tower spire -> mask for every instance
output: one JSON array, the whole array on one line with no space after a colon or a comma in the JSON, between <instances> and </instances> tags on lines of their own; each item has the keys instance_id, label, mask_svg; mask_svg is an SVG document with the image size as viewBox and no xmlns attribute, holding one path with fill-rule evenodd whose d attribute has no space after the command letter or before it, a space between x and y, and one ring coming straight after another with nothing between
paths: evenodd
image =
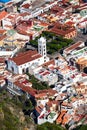
<instances>
[{"instance_id":1,"label":"tower spire","mask_svg":"<svg viewBox=\"0 0 87 130\"><path fill-rule=\"evenodd\" d=\"M38 53L42 55L44 58L44 62L46 62L46 39L44 37L40 37L40 39L38 39Z\"/></svg>"}]
</instances>

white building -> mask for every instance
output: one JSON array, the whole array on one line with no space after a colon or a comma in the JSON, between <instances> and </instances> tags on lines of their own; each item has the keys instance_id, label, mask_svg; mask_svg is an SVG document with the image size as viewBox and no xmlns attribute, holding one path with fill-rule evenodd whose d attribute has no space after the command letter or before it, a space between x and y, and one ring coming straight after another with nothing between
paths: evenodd
<instances>
[{"instance_id":1,"label":"white building","mask_svg":"<svg viewBox=\"0 0 87 130\"><path fill-rule=\"evenodd\" d=\"M48 61L49 59L50 58L46 57L46 40L45 39L41 37L38 41L38 48L39 46L38 52L36 51L32 51L32 50L22 53L20 53L16 56L7 60L6 65L7 65L7 69L11 71L16 74L21 74L29 72L29 67L33 66L34 65L38 66L37 67L43 64L43 63ZM41 51L40 49L41 46Z\"/></svg>"},{"instance_id":2,"label":"white building","mask_svg":"<svg viewBox=\"0 0 87 130\"><path fill-rule=\"evenodd\" d=\"M17 24L22 18L18 13L9 13L4 19L3 17L2 24L3 29L7 30L12 29L13 29L13 25L14 27L16 23Z\"/></svg>"},{"instance_id":3,"label":"white building","mask_svg":"<svg viewBox=\"0 0 87 130\"><path fill-rule=\"evenodd\" d=\"M49 60L48 56L47 58L46 49L46 39L44 37L40 37L42 38L38 39L38 53L42 55L44 58L44 62L50 61Z\"/></svg>"},{"instance_id":4,"label":"white building","mask_svg":"<svg viewBox=\"0 0 87 130\"><path fill-rule=\"evenodd\" d=\"M57 74L55 74L52 72L44 68L39 69L41 70L37 70L37 71L34 75L37 79L43 82L47 82L48 85L52 85L56 83L58 81L58 77Z\"/></svg>"},{"instance_id":5,"label":"white building","mask_svg":"<svg viewBox=\"0 0 87 130\"><path fill-rule=\"evenodd\" d=\"M7 69L13 72L14 73L18 74L22 74L28 72L29 72L29 66L32 66L34 64L40 65L44 63L44 57L37 53L39 52L35 51L30 51L32 50L19 54L16 56L7 60Z\"/></svg>"}]
</instances>

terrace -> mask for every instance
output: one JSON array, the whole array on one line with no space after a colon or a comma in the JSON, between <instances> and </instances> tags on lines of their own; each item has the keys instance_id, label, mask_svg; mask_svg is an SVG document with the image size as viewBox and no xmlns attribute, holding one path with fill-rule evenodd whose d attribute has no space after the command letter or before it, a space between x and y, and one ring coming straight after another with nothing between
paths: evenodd
<instances>
[{"instance_id":1,"label":"terrace","mask_svg":"<svg viewBox=\"0 0 87 130\"><path fill-rule=\"evenodd\" d=\"M44 113L43 115L39 117L38 124L41 124L47 122L47 121L52 123L57 119L58 115L59 114L53 111L49 113L48 113L47 117ZM44 119L44 117L45 117L45 118Z\"/></svg>"},{"instance_id":2,"label":"terrace","mask_svg":"<svg viewBox=\"0 0 87 130\"><path fill-rule=\"evenodd\" d=\"M56 117L57 119L56 112L52 112L54 111L50 112L49 116L47 117L50 119L54 119Z\"/></svg>"},{"instance_id":3,"label":"terrace","mask_svg":"<svg viewBox=\"0 0 87 130\"><path fill-rule=\"evenodd\" d=\"M44 27L42 26L36 25L38 26L34 25L33 28L35 31L39 31L43 30Z\"/></svg>"}]
</instances>

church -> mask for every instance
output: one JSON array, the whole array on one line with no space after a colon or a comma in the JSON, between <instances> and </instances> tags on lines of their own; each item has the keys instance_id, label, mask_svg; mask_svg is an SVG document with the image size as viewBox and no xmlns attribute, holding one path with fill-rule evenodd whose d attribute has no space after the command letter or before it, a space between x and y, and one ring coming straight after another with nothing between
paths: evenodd
<instances>
[{"instance_id":1,"label":"church","mask_svg":"<svg viewBox=\"0 0 87 130\"><path fill-rule=\"evenodd\" d=\"M32 51L32 50L27 51L22 53L20 53L14 57L13 58L9 58L6 62L6 68L12 72L12 73L16 74L20 74L29 73L29 67L34 66L38 67L39 66L48 61L49 61L49 58L47 57L46 46L46 39L44 37L40 37L42 38L38 39L38 52L35 50Z\"/></svg>"}]
</instances>

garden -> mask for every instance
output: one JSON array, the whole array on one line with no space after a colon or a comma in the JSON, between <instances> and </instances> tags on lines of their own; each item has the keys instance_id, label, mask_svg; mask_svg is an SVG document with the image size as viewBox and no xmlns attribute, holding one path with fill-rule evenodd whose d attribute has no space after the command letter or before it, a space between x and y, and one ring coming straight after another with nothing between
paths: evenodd
<instances>
[{"instance_id":1,"label":"garden","mask_svg":"<svg viewBox=\"0 0 87 130\"><path fill-rule=\"evenodd\" d=\"M38 38L40 38L42 36L46 38L47 44L47 52L48 54L52 54L61 50L62 49L63 49L68 46L72 44L73 42L73 40L71 39L67 39L60 36L58 36L55 34L47 31L43 31L43 32L40 36L35 38L35 39L30 41L30 43L33 47L38 48Z\"/></svg>"}]
</instances>

